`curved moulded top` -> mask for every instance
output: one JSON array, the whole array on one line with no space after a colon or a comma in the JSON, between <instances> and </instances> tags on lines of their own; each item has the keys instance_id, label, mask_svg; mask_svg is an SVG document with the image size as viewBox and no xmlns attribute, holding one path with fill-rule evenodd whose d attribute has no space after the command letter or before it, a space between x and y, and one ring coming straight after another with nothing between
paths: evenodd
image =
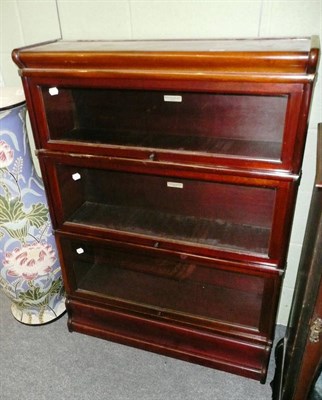
<instances>
[{"instance_id":1,"label":"curved moulded top","mask_svg":"<svg viewBox=\"0 0 322 400\"><path fill-rule=\"evenodd\" d=\"M13 60L22 70L21 75L26 76L38 75L47 76L55 76L55 71L62 75L62 70L66 77L70 75L84 77L89 76L103 77L114 72L121 73L132 77L151 76L151 78L172 76L175 74L180 77L200 80L205 79L227 79L227 75L231 80L261 81L274 80L284 82L300 82L312 80L317 67L319 48L319 40L317 36L310 38L234 39L204 40L171 40L119 41L67 41L59 40L26 47L14 50L12 54Z\"/></svg>"}]
</instances>

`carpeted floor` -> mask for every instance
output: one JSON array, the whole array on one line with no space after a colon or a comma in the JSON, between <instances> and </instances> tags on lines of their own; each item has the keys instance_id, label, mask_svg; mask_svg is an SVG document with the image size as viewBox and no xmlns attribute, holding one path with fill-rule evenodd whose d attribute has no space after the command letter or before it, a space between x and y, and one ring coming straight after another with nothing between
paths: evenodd
<instances>
[{"instance_id":1,"label":"carpeted floor","mask_svg":"<svg viewBox=\"0 0 322 400\"><path fill-rule=\"evenodd\" d=\"M269 384L274 373L274 361L271 362L267 383L263 385L258 382L196 365L75 333L68 333L66 315L53 323L43 326L33 327L20 324L11 315L9 301L0 290L0 400L140 400L271 400L271 389ZM284 334L284 327L278 326L276 334L276 340Z\"/></svg>"}]
</instances>

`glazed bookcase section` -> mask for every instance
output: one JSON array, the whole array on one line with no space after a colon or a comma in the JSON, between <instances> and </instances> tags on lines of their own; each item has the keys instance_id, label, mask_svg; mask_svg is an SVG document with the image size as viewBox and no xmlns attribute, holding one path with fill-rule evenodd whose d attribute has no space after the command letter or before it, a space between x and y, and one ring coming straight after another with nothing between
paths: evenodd
<instances>
[{"instance_id":1,"label":"glazed bookcase section","mask_svg":"<svg viewBox=\"0 0 322 400\"><path fill-rule=\"evenodd\" d=\"M277 307L270 295L271 291L277 290L279 280L277 272L265 271L245 263L241 272L241 265L217 259L203 258L181 253L176 254L143 246L126 245L111 241L95 240L82 236L67 235L59 231L57 235L62 251L64 262L70 272L68 278L70 294L102 302L134 312L143 312L153 317L168 318L213 330L229 330L231 334L240 334L267 337L271 321L267 321L261 313L264 309Z\"/></svg>"},{"instance_id":2,"label":"glazed bookcase section","mask_svg":"<svg viewBox=\"0 0 322 400\"><path fill-rule=\"evenodd\" d=\"M204 89L200 83L193 85L188 82L182 82L182 90L169 89L163 81L152 84L143 90L128 87L114 88L112 80L100 80L89 86L85 80L74 81L70 79L64 82L42 78L30 80L30 89L38 111L35 116L39 133L37 147L53 150L121 157L178 164L187 164L230 167L265 170L299 172L299 159L294 157L294 152L303 151L304 128L302 119L295 120L292 115L298 115L302 102L306 101L303 92L303 85L280 84L275 87L265 84L257 84L250 86L247 90L240 88L228 81L222 86L212 82Z\"/></svg>"},{"instance_id":3,"label":"glazed bookcase section","mask_svg":"<svg viewBox=\"0 0 322 400\"><path fill-rule=\"evenodd\" d=\"M144 168L139 172L106 169L102 166L93 165L94 159L83 161L83 166L69 164L80 161L81 157L75 157L66 164L47 156L41 157L44 173L51 178L47 181L50 193L55 193L52 208L54 215L55 227L77 232L83 232L90 228L94 234L118 238L132 242L148 243L152 246L178 249L205 254L217 254L223 252L238 260L242 254L252 257L258 257L276 264L285 256L285 243L282 239L286 232L289 215L287 211L288 203L293 201L296 191L296 182L292 180L283 182L274 179L244 178L227 176L216 181L216 177L211 176L212 180L199 179L181 176L166 176L147 172ZM58 188L57 194L53 188Z\"/></svg>"},{"instance_id":4,"label":"glazed bookcase section","mask_svg":"<svg viewBox=\"0 0 322 400\"><path fill-rule=\"evenodd\" d=\"M131 246L89 238L57 232L58 244L61 250L66 268L69 295L67 305L70 315L68 324L70 329L167 355L264 381L271 343L269 338L277 306L276 298L271 295L279 290L280 279L277 274L261 272L246 265L242 273L225 261L200 259L186 254L166 254L160 250Z\"/></svg>"},{"instance_id":5,"label":"glazed bookcase section","mask_svg":"<svg viewBox=\"0 0 322 400\"><path fill-rule=\"evenodd\" d=\"M98 42L82 41L75 42L65 41L51 42L13 51L13 59L20 68L28 101L32 101L37 112L31 112L31 121L36 134L36 145L40 148L54 150L125 157L136 159L150 159L162 162L203 164L262 169L299 173L304 150L308 114L319 50L318 38L260 39L237 40L234 44L231 40L165 41L102 41Z\"/></svg>"},{"instance_id":6,"label":"glazed bookcase section","mask_svg":"<svg viewBox=\"0 0 322 400\"><path fill-rule=\"evenodd\" d=\"M281 157L288 98L286 95L274 96L249 95L141 90L121 90L84 88L44 87L41 90L48 129L48 138L50 142L82 143L94 146L100 145L111 147L135 148L138 155L138 149L149 149L156 153L169 151L183 153L193 158L194 153L207 156L210 162L216 156L281 162Z\"/></svg>"}]
</instances>

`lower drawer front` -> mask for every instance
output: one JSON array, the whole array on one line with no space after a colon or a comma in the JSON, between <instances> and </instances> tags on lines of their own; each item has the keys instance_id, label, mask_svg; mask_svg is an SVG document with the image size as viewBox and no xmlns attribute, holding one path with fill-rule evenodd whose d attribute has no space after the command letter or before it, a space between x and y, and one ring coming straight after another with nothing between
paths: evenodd
<instances>
[{"instance_id":1,"label":"lower drawer front","mask_svg":"<svg viewBox=\"0 0 322 400\"><path fill-rule=\"evenodd\" d=\"M77 300L71 299L66 303L69 314L69 330L94 336L172 357L229 372L239 375L265 382L271 346L270 342L257 344L251 340L241 340L228 338L223 335L203 332L197 329L191 329L165 321L158 321L120 311L111 310L105 307Z\"/></svg>"},{"instance_id":2,"label":"lower drawer front","mask_svg":"<svg viewBox=\"0 0 322 400\"><path fill-rule=\"evenodd\" d=\"M168 254L160 250L139 247L131 245L123 245L107 241L95 241L86 237L76 238L57 235L63 256L63 267L67 275L67 290L69 294L109 304L130 311L141 312L155 317L185 322L197 326L212 328L221 324L229 331L245 330L258 335L267 336L273 322L276 306L275 294L279 279L273 275L252 272L225 265L217 260L201 259L185 254Z\"/></svg>"}]
</instances>

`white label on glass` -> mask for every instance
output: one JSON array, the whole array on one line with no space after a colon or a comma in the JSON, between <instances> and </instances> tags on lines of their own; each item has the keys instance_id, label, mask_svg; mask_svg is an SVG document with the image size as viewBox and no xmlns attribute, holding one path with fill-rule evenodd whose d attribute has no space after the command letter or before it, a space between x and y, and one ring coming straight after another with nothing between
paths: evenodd
<instances>
[{"instance_id":1,"label":"white label on glass","mask_svg":"<svg viewBox=\"0 0 322 400\"><path fill-rule=\"evenodd\" d=\"M77 254L83 254L84 253L84 249L80 247L81 248L77 248L76 250Z\"/></svg>"},{"instance_id":2,"label":"white label on glass","mask_svg":"<svg viewBox=\"0 0 322 400\"><path fill-rule=\"evenodd\" d=\"M182 96L178 95L164 95L164 101L167 102L182 102Z\"/></svg>"},{"instance_id":3,"label":"white label on glass","mask_svg":"<svg viewBox=\"0 0 322 400\"><path fill-rule=\"evenodd\" d=\"M175 182L169 181L167 183L167 187L174 188L178 188L182 189L183 187L183 183L179 182Z\"/></svg>"},{"instance_id":4,"label":"white label on glass","mask_svg":"<svg viewBox=\"0 0 322 400\"><path fill-rule=\"evenodd\" d=\"M59 91L57 87L52 87L50 88L49 89L49 94L52 96L58 95Z\"/></svg>"},{"instance_id":5,"label":"white label on glass","mask_svg":"<svg viewBox=\"0 0 322 400\"><path fill-rule=\"evenodd\" d=\"M79 173L76 173L72 174L72 178L75 182L76 181L81 179L81 175Z\"/></svg>"}]
</instances>

